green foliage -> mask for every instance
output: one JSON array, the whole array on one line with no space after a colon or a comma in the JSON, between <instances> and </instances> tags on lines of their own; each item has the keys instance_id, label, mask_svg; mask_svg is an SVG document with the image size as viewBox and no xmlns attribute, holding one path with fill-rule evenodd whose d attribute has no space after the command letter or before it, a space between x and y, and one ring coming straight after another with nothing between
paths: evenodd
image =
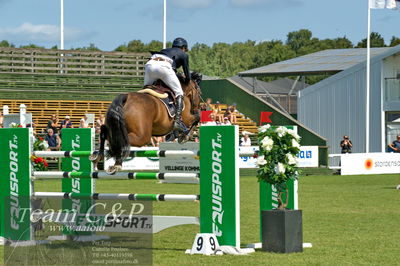
<instances>
[{"instance_id":1,"label":"green foliage","mask_svg":"<svg viewBox=\"0 0 400 266\"><path fill-rule=\"evenodd\" d=\"M384 39L380 34L376 32L372 32L370 35L370 47L384 47L386 46L384 40ZM362 40L357 44L356 48L366 48L367 46L367 38L366 38Z\"/></svg>"},{"instance_id":2,"label":"green foliage","mask_svg":"<svg viewBox=\"0 0 400 266\"><path fill-rule=\"evenodd\" d=\"M257 42L250 40L243 42L235 42L231 44L219 42L215 43L210 46L202 43L195 43L189 52L190 58L190 69L209 76L225 78L236 75L239 72L271 64L327 49L345 49L355 47L352 43L346 36L330 39L321 39L314 37L311 31L307 29L300 29L300 30L289 32L285 41L277 40L272 40ZM162 49L162 42L154 40L148 43L144 43L140 40L136 39L130 41L126 44L120 45L113 51L139 53L148 53L151 51L158 51ZM383 38L378 32L371 32L371 47L385 47L385 43ZM313 84L328 76L325 75L306 77L306 83ZM75 48L79 50L97 51L101 50L91 43L89 47ZM394 46L400 44L400 38L393 36L390 42L390 46ZM366 37L357 44L356 48L365 48L367 40ZM6 41L1 41L0 47L12 47L14 46ZM42 48L35 45L28 45L23 48ZM269 76L262 79L268 81L273 80ZM171 43L167 42L167 47L171 47ZM56 45L51 49L57 49Z\"/></svg>"},{"instance_id":3,"label":"green foliage","mask_svg":"<svg viewBox=\"0 0 400 266\"><path fill-rule=\"evenodd\" d=\"M259 167L258 174L258 181L262 180L276 187L279 192L284 192L286 189L286 182L290 179L297 179L298 175L298 170L296 158L297 155L300 150L299 142L300 138L293 130L289 130L284 127L273 128L269 125L266 125L259 128L258 141L260 143L259 156L257 159L257 163Z\"/></svg>"},{"instance_id":4,"label":"green foliage","mask_svg":"<svg viewBox=\"0 0 400 266\"><path fill-rule=\"evenodd\" d=\"M393 36L392 37L392 38L390 42L390 43L389 47L390 46L392 47L400 44L400 38Z\"/></svg>"},{"instance_id":5,"label":"green foliage","mask_svg":"<svg viewBox=\"0 0 400 266\"><path fill-rule=\"evenodd\" d=\"M0 43L0 47L16 47L14 45L9 43L8 41L4 40L3 39Z\"/></svg>"}]
</instances>

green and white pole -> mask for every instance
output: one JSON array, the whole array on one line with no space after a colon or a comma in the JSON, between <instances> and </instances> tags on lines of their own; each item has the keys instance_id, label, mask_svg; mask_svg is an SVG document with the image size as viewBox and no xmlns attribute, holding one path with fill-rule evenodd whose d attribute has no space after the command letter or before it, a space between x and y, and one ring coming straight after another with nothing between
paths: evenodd
<instances>
[{"instance_id":1,"label":"green and white pole","mask_svg":"<svg viewBox=\"0 0 400 266\"><path fill-rule=\"evenodd\" d=\"M200 233L213 233L217 238L219 244L240 247L240 207L238 155L239 148L238 143L239 131L237 126L200 126L200 133L201 136L200 147L201 154L200 159L200 167L201 171L200 188L201 199L200 204Z\"/></svg>"},{"instance_id":2,"label":"green and white pole","mask_svg":"<svg viewBox=\"0 0 400 266\"><path fill-rule=\"evenodd\" d=\"M62 150L67 151L89 151L93 152L94 148L94 135L95 133L93 128L81 128L77 129L62 129ZM66 178L62 179L62 191L67 193L86 194L93 194L95 191L95 180L91 178L81 178L73 177L71 178ZM62 158L62 171L69 172L93 172L93 166L87 155L83 157ZM77 199L75 198L71 200L62 200L62 208L65 209L77 211L79 213L85 213L91 206L93 202L88 199ZM91 235L91 232L73 232L64 230L64 234L71 235Z\"/></svg>"}]
</instances>

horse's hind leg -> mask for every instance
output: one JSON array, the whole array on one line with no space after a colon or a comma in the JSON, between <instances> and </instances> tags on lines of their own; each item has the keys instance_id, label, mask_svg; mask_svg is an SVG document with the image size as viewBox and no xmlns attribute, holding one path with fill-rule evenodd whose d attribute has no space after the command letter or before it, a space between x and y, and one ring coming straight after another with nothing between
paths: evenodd
<instances>
[{"instance_id":1,"label":"horse's hind leg","mask_svg":"<svg viewBox=\"0 0 400 266\"><path fill-rule=\"evenodd\" d=\"M100 134L99 139L100 137L100 145L99 150L94 152L89 158L93 163L94 170L97 171L98 169L97 165L98 165L99 162L104 160L105 140L106 142L107 136L107 130L108 130L106 125L102 125L101 127Z\"/></svg>"}]
</instances>

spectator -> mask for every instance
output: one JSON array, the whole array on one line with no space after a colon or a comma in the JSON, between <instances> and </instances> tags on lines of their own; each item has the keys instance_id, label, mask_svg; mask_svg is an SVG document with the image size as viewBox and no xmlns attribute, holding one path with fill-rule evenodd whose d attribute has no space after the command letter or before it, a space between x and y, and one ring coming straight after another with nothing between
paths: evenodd
<instances>
[{"instance_id":1,"label":"spectator","mask_svg":"<svg viewBox=\"0 0 400 266\"><path fill-rule=\"evenodd\" d=\"M159 147L159 144L162 142L164 142L164 137L157 136L153 136L151 140L151 143L153 147Z\"/></svg>"},{"instance_id":2,"label":"spectator","mask_svg":"<svg viewBox=\"0 0 400 266\"><path fill-rule=\"evenodd\" d=\"M215 116L212 112L210 115L210 117L211 121L207 121L207 122L203 124L205 125L219 125L220 123L216 121Z\"/></svg>"},{"instance_id":3,"label":"spectator","mask_svg":"<svg viewBox=\"0 0 400 266\"><path fill-rule=\"evenodd\" d=\"M78 127L83 128L89 128L88 116L85 114L84 116L80 121L80 126Z\"/></svg>"},{"instance_id":4,"label":"spectator","mask_svg":"<svg viewBox=\"0 0 400 266\"><path fill-rule=\"evenodd\" d=\"M231 125L230 121L229 121L228 117L224 117L224 123L223 121L222 125Z\"/></svg>"},{"instance_id":5,"label":"spectator","mask_svg":"<svg viewBox=\"0 0 400 266\"><path fill-rule=\"evenodd\" d=\"M400 153L400 135L397 135L397 139L392 142L392 143L388 145L391 149L392 151L396 153Z\"/></svg>"},{"instance_id":6,"label":"spectator","mask_svg":"<svg viewBox=\"0 0 400 266\"><path fill-rule=\"evenodd\" d=\"M242 133L243 137L240 140L240 146L251 146L251 139L249 137L249 133L247 131L243 131Z\"/></svg>"},{"instance_id":7,"label":"spectator","mask_svg":"<svg viewBox=\"0 0 400 266\"><path fill-rule=\"evenodd\" d=\"M222 123L223 121L223 116L221 107L219 101L217 101L212 108L212 114L214 115L215 121L216 122Z\"/></svg>"},{"instance_id":8,"label":"spectator","mask_svg":"<svg viewBox=\"0 0 400 266\"><path fill-rule=\"evenodd\" d=\"M60 128L59 120L55 114L53 114L52 116L51 114L51 118L52 119L48 120L46 131L47 130L51 128L52 129L54 134L57 134L58 132L58 128Z\"/></svg>"},{"instance_id":9,"label":"spectator","mask_svg":"<svg viewBox=\"0 0 400 266\"><path fill-rule=\"evenodd\" d=\"M213 110L212 104L212 100L211 98L207 98L206 101L205 105L205 109L206 111L210 111Z\"/></svg>"},{"instance_id":10,"label":"spectator","mask_svg":"<svg viewBox=\"0 0 400 266\"><path fill-rule=\"evenodd\" d=\"M344 134L343 139L340 143L341 151L342 154L349 153L351 153L352 146L353 146L351 141L347 135L345 135Z\"/></svg>"},{"instance_id":11,"label":"spectator","mask_svg":"<svg viewBox=\"0 0 400 266\"><path fill-rule=\"evenodd\" d=\"M229 106L226 110L225 115L224 113L224 117L226 117L230 120L231 124L236 124L237 122L236 114L237 112L235 107L233 106Z\"/></svg>"},{"instance_id":12,"label":"spectator","mask_svg":"<svg viewBox=\"0 0 400 266\"><path fill-rule=\"evenodd\" d=\"M61 140L57 134L54 134L54 132L52 128L48 128L50 129L47 129L47 134L45 137L45 141L47 142L48 146L48 150L55 151L56 151L60 150L61 142Z\"/></svg>"},{"instance_id":13,"label":"spectator","mask_svg":"<svg viewBox=\"0 0 400 266\"><path fill-rule=\"evenodd\" d=\"M61 122L61 128L73 128L72 121L71 123L70 116L67 115L66 117L65 115L65 119Z\"/></svg>"},{"instance_id":14,"label":"spectator","mask_svg":"<svg viewBox=\"0 0 400 266\"><path fill-rule=\"evenodd\" d=\"M0 110L0 128L3 128L3 122L4 118Z\"/></svg>"},{"instance_id":15,"label":"spectator","mask_svg":"<svg viewBox=\"0 0 400 266\"><path fill-rule=\"evenodd\" d=\"M95 129L96 133L100 133L101 126L105 124L105 118L104 114L100 114L99 119L96 120Z\"/></svg>"}]
</instances>

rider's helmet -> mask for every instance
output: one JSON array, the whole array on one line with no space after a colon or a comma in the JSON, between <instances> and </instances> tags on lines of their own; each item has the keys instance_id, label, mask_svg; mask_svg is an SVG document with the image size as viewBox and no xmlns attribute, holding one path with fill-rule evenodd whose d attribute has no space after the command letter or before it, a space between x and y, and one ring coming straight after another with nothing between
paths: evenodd
<instances>
[{"instance_id":1,"label":"rider's helmet","mask_svg":"<svg viewBox=\"0 0 400 266\"><path fill-rule=\"evenodd\" d=\"M186 40L183 38L179 37L175 39L174 40L172 44L172 47L175 47L188 49L188 44Z\"/></svg>"}]
</instances>

